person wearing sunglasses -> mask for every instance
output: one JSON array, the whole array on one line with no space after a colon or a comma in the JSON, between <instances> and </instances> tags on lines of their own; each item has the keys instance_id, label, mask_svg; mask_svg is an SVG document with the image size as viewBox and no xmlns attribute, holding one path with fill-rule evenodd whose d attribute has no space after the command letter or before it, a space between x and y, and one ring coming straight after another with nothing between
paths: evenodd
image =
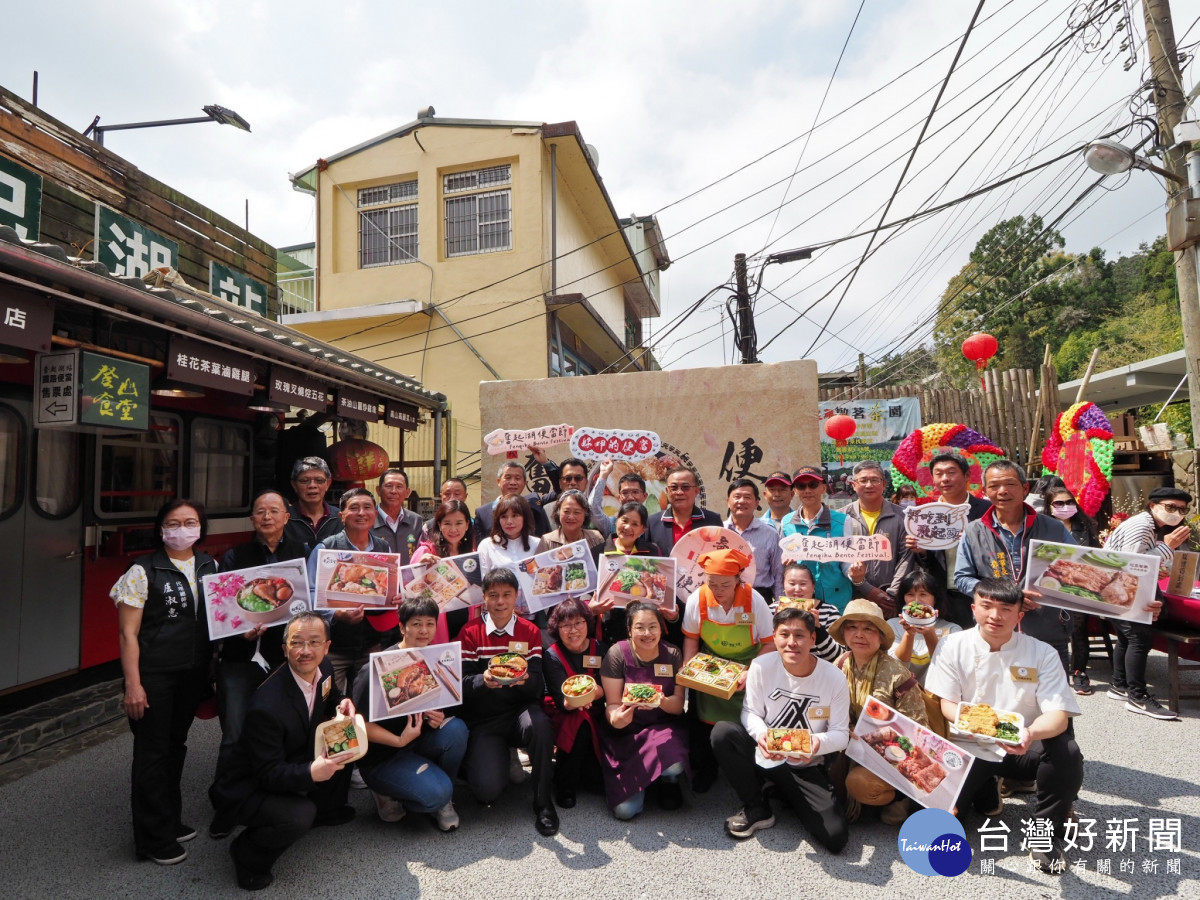
<instances>
[{"instance_id":1,"label":"person wearing sunglasses","mask_svg":"<svg viewBox=\"0 0 1200 900\"><path fill-rule=\"evenodd\" d=\"M1104 546L1107 550L1158 555L1162 558L1161 567L1169 567L1175 553L1190 537L1190 529L1184 520L1193 498L1188 492L1174 487L1159 487L1150 492L1146 510L1122 522L1109 536ZM1112 625L1116 633L1116 643L1113 654L1113 675L1107 697L1124 701L1126 710L1157 719L1172 720L1179 718L1174 712L1162 706L1148 691L1145 678L1147 661L1153 640L1151 625L1112 619ZM1156 601L1152 613L1155 619L1161 610L1161 601Z\"/></svg>"},{"instance_id":2,"label":"person wearing sunglasses","mask_svg":"<svg viewBox=\"0 0 1200 900\"><path fill-rule=\"evenodd\" d=\"M784 518L782 524L782 536L798 534L821 537L849 537L854 535L853 526L844 512L830 509L824 502L826 484L821 469L815 466L804 466L797 469L792 478L792 489L798 502L796 510ZM810 562L816 583L814 596L823 602L833 605L840 614L853 597L852 581L864 579L866 570L864 563Z\"/></svg>"}]
</instances>

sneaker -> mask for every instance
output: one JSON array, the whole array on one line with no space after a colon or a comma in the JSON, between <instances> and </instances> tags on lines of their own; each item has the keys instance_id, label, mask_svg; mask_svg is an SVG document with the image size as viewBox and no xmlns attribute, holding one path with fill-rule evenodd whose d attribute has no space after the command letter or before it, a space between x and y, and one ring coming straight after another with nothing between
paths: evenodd
<instances>
[{"instance_id":1,"label":"sneaker","mask_svg":"<svg viewBox=\"0 0 1200 900\"><path fill-rule=\"evenodd\" d=\"M144 858L163 866L174 865L182 862L187 859L187 853L176 841L157 850L139 854Z\"/></svg>"},{"instance_id":2,"label":"sneaker","mask_svg":"<svg viewBox=\"0 0 1200 900\"><path fill-rule=\"evenodd\" d=\"M885 824L891 826L897 826L902 824L907 820L909 813L909 804L907 798L901 797L881 809L880 814L880 820Z\"/></svg>"},{"instance_id":3,"label":"sneaker","mask_svg":"<svg viewBox=\"0 0 1200 900\"><path fill-rule=\"evenodd\" d=\"M1009 778L999 778L998 792L1001 798L1007 798L1017 794L1032 794L1037 792L1037 786L1036 781L1032 780L1026 781L1020 781Z\"/></svg>"},{"instance_id":4,"label":"sneaker","mask_svg":"<svg viewBox=\"0 0 1200 900\"><path fill-rule=\"evenodd\" d=\"M1111 685L1107 691L1106 696L1111 699L1124 701L1128 699L1128 693L1127 689L1123 687L1119 687L1115 685Z\"/></svg>"},{"instance_id":5,"label":"sneaker","mask_svg":"<svg viewBox=\"0 0 1200 900\"><path fill-rule=\"evenodd\" d=\"M368 787L359 770L356 766L351 774L350 785L352 789L360 790L367 789Z\"/></svg>"},{"instance_id":6,"label":"sneaker","mask_svg":"<svg viewBox=\"0 0 1200 900\"><path fill-rule=\"evenodd\" d=\"M775 818L769 808L744 809L737 814L728 818L725 824L726 831L732 837L739 839L749 838L757 831L772 827L775 823Z\"/></svg>"},{"instance_id":7,"label":"sneaker","mask_svg":"<svg viewBox=\"0 0 1200 900\"><path fill-rule=\"evenodd\" d=\"M1088 696L1093 694L1093 690L1090 683L1090 679L1086 672L1077 671L1072 674L1071 679L1072 688L1076 694L1083 696Z\"/></svg>"},{"instance_id":8,"label":"sneaker","mask_svg":"<svg viewBox=\"0 0 1200 900\"><path fill-rule=\"evenodd\" d=\"M460 824L460 820L452 802L448 802L433 814L435 822L440 831L445 832L451 832L457 830Z\"/></svg>"},{"instance_id":9,"label":"sneaker","mask_svg":"<svg viewBox=\"0 0 1200 900\"><path fill-rule=\"evenodd\" d=\"M372 791L378 816L381 821L389 823L399 822L405 817L406 811L402 803L394 798Z\"/></svg>"},{"instance_id":10,"label":"sneaker","mask_svg":"<svg viewBox=\"0 0 1200 900\"><path fill-rule=\"evenodd\" d=\"M197 831L195 827L188 825L180 825L178 831L176 842L181 844L191 841L197 837Z\"/></svg>"},{"instance_id":11,"label":"sneaker","mask_svg":"<svg viewBox=\"0 0 1200 900\"><path fill-rule=\"evenodd\" d=\"M1135 696L1131 694L1127 699L1125 705L1126 710L1143 715L1162 720L1175 720L1179 717L1170 710L1164 707L1153 697L1149 695Z\"/></svg>"},{"instance_id":12,"label":"sneaker","mask_svg":"<svg viewBox=\"0 0 1200 900\"><path fill-rule=\"evenodd\" d=\"M1047 874L1060 875L1065 871L1067 863L1063 852L1057 848L1052 848L1050 852L1036 851L1030 853L1030 864L1039 871Z\"/></svg>"},{"instance_id":13,"label":"sneaker","mask_svg":"<svg viewBox=\"0 0 1200 900\"><path fill-rule=\"evenodd\" d=\"M510 783L517 785L522 784L529 780L530 774L526 770L521 762L518 750L514 748L510 752L509 779Z\"/></svg>"}]
</instances>

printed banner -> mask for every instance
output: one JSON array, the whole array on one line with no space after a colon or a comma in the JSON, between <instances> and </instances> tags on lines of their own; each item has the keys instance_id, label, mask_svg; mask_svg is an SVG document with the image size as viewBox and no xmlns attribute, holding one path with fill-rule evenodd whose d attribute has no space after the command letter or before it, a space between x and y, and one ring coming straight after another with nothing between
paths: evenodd
<instances>
[{"instance_id":1,"label":"printed banner","mask_svg":"<svg viewBox=\"0 0 1200 900\"><path fill-rule=\"evenodd\" d=\"M576 428L571 436L570 447L573 456L586 460L601 460L606 459L630 461L638 461L656 456L661 449L662 444L658 435L654 432L587 428Z\"/></svg>"},{"instance_id":2,"label":"printed banner","mask_svg":"<svg viewBox=\"0 0 1200 900\"><path fill-rule=\"evenodd\" d=\"M1041 594L1040 604L1122 620L1150 623L1153 615L1147 606L1156 598L1160 557L1156 555L1135 554L1034 540L1030 541L1025 586Z\"/></svg>"},{"instance_id":3,"label":"printed banner","mask_svg":"<svg viewBox=\"0 0 1200 900\"><path fill-rule=\"evenodd\" d=\"M515 569L528 609L532 613L553 607L570 595L594 592L598 575L586 541L577 541L519 561Z\"/></svg>"},{"instance_id":4,"label":"printed banner","mask_svg":"<svg viewBox=\"0 0 1200 900\"><path fill-rule=\"evenodd\" d=\"M846 751L848 756L891 785L925 807L953 811L975 757L922 725L871 697L859 718Z\"/></svg>"},{"instance_id":5,"label":"printed banner","mask_svg":"<svg viewBox=\"0 0 1200 900\"><path fill-rule=\"evenodd\" d=\"M962 534L966 527L970 508L969 503L951 504L940 501L934 501L906 508L904 512L904 522L906 533L915 538L919 547L925 550L940 550L957 546Z\"/></svg>"},{"instance_id":6,"label":"printed banner","mask_svg":"<svg viewBox=\"0 0 1200 900\"><path fill-rule=\"evenodd\" d=\"M369 709L368 720L372 722L455 706L461 703L462 667L460 642L455 642L416 648L395 648L370 654Z\"/></svg>"},{"instance_id":7,"label":"printed banner","mask_svg":"<svg viewBox=\"0 0 1200 900\"><path fill-rule=\"evenodd\" d=\"M801 561L826 562L853 562L891 559L892 547L886 535L863 535L848 537L821 537L793 534L783 538L780 542L784 562Z\"/></svg>"},{"instance_id":8,"label":"printed banner","mask_svg":"<svg viewBox=\"0 0 1200 900\"><path fill-rule=\"evenodd\" d=\"M704 573L698 562L699 558L706 553L721 549L736 549L750 558L751 562L741 576L742 582L753 585L756 574L756 565L750 544L734 531L720 526L705 526L688 531L676 544L669 555L676 561L676 595L684 604L691 594L702 585Z\"/></svg>"},{"instance_id":9,"label":"printed banner","mask_svg":"<svg viewBox=\"0 0 1200 900\"><path fill-rule=\"evenodd\" d=\"M483 603L482 576L477 553L439 559L431 557L414 564L399 568L402 599L430 599L436 602L441 612L466 608Z\"/></svg>"},{"instance_id":10,"label":"printed banner","mask_svg":"<svg viewBox=\"0 0 1200 900\"><path fill-rule=\"evenodd\" d=\"M543 448L565 444L570 440L573 430L570 425L561 424L540 427L526 430L504 429L496 429L484 436L484 443L489 454L494 456L512 454L528 449Z\"/></svg>"},{"instance_id":11,"label":"printed banner","mask_svg":"<svg viewBox=\"0 0 1200 900\"><path fill-rule=\"evenodd\" d=\"M305 560L298 559L256 567L202 576L202 582L210 639L216 640L252 631L258 627L286 623L292 616L311 608Z\"/></svg>"},{"instance_id":12,"label":"printed banner","mask_svg":"<svg viewBox=\"0 0 1200 900\"><path fill-rule=\"evenodd\" d=\"M605 554L600 559L596 599L600 602L611 600L615 607L622 608L635 601L650 603L659 608L673 609L676 604L676 563L674 559L639 555L629 556L617 554Z\"/></svg>"},{"instance_id":13,"label":"printed banner","mask_svg":"<svg viewBox=\"0 0 1200 900\"><path fill-rule=\"evenodd\" d=\"M321 549L318 554L315 576L314 608L327 609L392 606L399 604L399 585L398 570L401 557L397 554L391 554Z\"/></svg>"},{"instance_id":14,"label":"printed banner","mask_svg":"<svg viewBox=\"0 0 1200 900\"><path fill-rule=\"evenodd\" d=\"M902 397L894 399L871 399L820 401L819 406L821 420L836 415L848 415L856 422L856 431L843 448L836 447L836 442L820 429L821 457L830 470L839 470L839 456L842 461L841 468L849 470L856 462L869 459L878 461L885 469L890 469L892 458L903 439L922 424L919 398Z\"/></svg>"}]
</instances>

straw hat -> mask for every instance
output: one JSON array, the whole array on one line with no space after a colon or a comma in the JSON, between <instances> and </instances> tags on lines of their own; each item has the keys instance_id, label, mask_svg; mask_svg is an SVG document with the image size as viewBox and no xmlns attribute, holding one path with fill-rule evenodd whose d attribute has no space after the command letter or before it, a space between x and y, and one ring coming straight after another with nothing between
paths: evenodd
<instances>
[{"instance_id":1,"label":"straw hat","mask_svg":"<svg viewBox=\"0 0 1200 900\"><path fill-rule=\"evenodd\" d=\"M842 635L845 623L852 621L868 622L876 627L881 637L881 649L886 650L891 646L895 638L894 633L884 618L878 606L867 599L853 599L847 606L843 614L829 626L828 630L831 636L840 644L845 645Z\"/></svg>"}]
</instances>

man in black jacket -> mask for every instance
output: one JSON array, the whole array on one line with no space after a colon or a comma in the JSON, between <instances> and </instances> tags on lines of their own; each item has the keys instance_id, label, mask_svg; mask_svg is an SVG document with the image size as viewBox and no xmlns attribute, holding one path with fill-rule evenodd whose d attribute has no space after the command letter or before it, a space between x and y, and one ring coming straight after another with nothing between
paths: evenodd
<instances>
[{"instance_id":1,"label":"man in black jacket","mask_svg":"<svg viewBox=\"0 0 1200 900\"><path fill-rule=\"evenodd\" d=\"M497 483L499 490L499 497L488 504L483 504L476 509L475 528L478 540L483 541L490 537L492 529L495 505L501 497L519 495L525 492L527 484L525 471L521 463L515 460L509 460L502 464L498 472ZM534 536L540 537L551 530L551 525L538 495L528 492L525 497L531 507L534 518ZM556 479L558 475L558 467L547 459L543 451L532 451L534 456L545 468L549 477Z\"/></svg>"},{"instance_id":2,"label":"man in black jacket","mask_svg":"<svg viewBox=\"0 0 1200 900\"><path fill-rule=\"evenodd\" d=\"M678 540L692 528L711 525L723 526L722 517L717 513L696 505L699 488L698 475L684 467L677 467L669 472L667 477L668 509L651 515L647 524L647 532L651 541L656 544L664 554L669 554Z\"/></svg>"},{"instance_id":3,"label":"man in black jacket","mask_svg":"<svg viewBox=\"0 0 1200 900\"><path fill-rule=\"evenodd\" d=\"M316 728L338 712L353 716L353 704L337 690L326 656L329 648L328 625L319 615L308 612L295 616L285 628L287 664L276 669L253 694L240 739L227 763L221 766L209 795L220 816L248 827L230 846L239 886L249 890L262 890L272 882L271 867L283 852L315 825L342 825L353 819L355 810L346 803L349 786L349 769L345 768L345 755L313 758Z\"/></svg>"}]
</instances>

